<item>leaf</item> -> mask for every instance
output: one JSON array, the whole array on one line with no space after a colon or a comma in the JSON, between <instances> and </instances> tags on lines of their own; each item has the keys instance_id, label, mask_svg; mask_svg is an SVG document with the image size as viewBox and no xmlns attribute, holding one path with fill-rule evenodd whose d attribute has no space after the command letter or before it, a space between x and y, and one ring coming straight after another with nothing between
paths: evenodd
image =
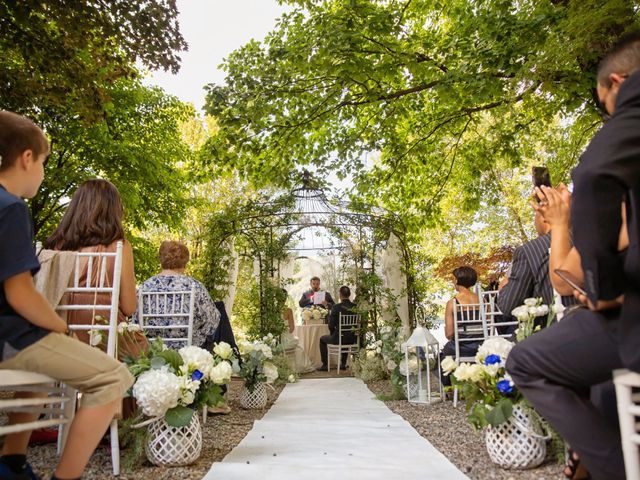
<instances>
[{"instance_id":1,"label":"leaf","mask_svg":"<svg viewBox=\"0 0 640 480\"><path fill-rule=\"evenodd\" d=\"M511 399L504 398L497 403L494 408L486 413L486 419L488 424L495 427L507 421L512 415L513 405Z\"/></svg>"},{"instance_id":2,"label":"leaf","mask_svg":"<svg viewBox=\"0 0 640 480\"><path fill-rule=\"evenodd\" d=\"M165 360L167 364L169 364L174 371L177 372L183 363L182 357L180 355L177 351L170 349L158 353L155 358L159 357Z\"/></svg>"},{"instance_id":3,"label":"leaf","mask_svg":"<svg viewBox=\"0 0 640 480\"><path fill-rule=\"evenodd\" d=\"M190 408L182 406L176 406L176 407L169 409L166 413L164 418L168 425L175 427L184 427L188 425L191 421L194 411Z\"/></svg>"}]
</instances>

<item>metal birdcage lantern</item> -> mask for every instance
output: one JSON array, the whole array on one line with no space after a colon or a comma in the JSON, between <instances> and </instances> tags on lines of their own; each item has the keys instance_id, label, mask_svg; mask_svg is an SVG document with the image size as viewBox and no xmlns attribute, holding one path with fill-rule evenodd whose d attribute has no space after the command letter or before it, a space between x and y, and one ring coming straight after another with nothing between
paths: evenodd
<instances>
[{"instance_id":1,"label":"metal birdcage lantern","mask_svg":"<svg viewBox=\"0 0 640 480\"><path fill-rule=\"evenodd\" d=\"M403 345L404 353L404 367L406 378L406 390L408 402L416 404L428 404L441 400L443 396L442 385L440 379L441 370L439 352L439 344L435 337L424 327L418 326ZM432 378L432 371L435 378Z\"/></svg>"}]
</instances>

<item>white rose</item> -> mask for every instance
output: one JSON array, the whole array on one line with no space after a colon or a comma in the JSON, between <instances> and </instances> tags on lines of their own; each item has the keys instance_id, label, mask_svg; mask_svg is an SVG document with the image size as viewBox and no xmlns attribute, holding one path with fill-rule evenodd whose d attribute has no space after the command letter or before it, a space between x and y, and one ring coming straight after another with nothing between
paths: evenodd
<instances>
[{"instance_id":1,"label":"white rose","mask_svg":"<svg viewBox=\"0 0 640 480\"><path fill-rule=\"evenodd\" d=\"M528 319L529 317L529 307L522 305L512 310L511 314L515 317L520 321L524 321Z\"/></svg>"},{"instance_id":2,"label":"white rose","mask_svg":"<svg viewBox=\"0 0 640 480\"><path fill-rule=\"evenodd\" d=\"M231 378L233 371L231 364L225 361L223 361L217 365L212 368L210 372L209 377L213 383L220 385L228 382Z\"/></svg>"},{"instance_id":3,"label":"white rose","mask_svg":"<svg viewBox=\"0 0 640 480\"><path fill-rule=\"evenodd\" d=\"M273 364L269 362L265 362L263 366L263 373L266 377L267 379L267 383L273 383L278 377L278 372L277 367Z\"/></svg>"},{"instance_id":4,"label":"white rose","mask_svg":"<svg viewBox=\"0 0 640 480\"><path fill-rule=\"evenodd\" d=\"M457 367L453 373L457 380L462 381L466 381L470 379L470 372L471 374L470 367L471 365L468 363L462 363Z\"/></svg>"},{"instance_id":5,"label":"white rose","mask_svg":"<svg viewBox=\"0 0 640 480\"><path fill-rule=\"evenodd\" d=\"M127 323L125 322L120 322L122 323L118 323L117 328L118 334L122 335L123 334L127 331Z\"/></svg>"},{"instance_id":6,"label":"white rose","mask_svg":"<svg viewBox=\"0 0 640 480\"><path fill-rule=\"evenodd\" d=\"M252 343L245 340L243 341L238 342L238 347L240 351L241 354L244 355L248 354L255 349L253 343Z\"/></svg>"},{"instance_id":7,"label":"white rose","mask_svg":"<svg viewBox=\"0 0 640 480\"><path fill-rule=\"evenodd\" d=\"M441 364L441 368L444 375L448 375L452 373L457 367L457 363L455 361L452 356L447 356L442 360Z\"/></svg>"},{"instance_id":8,"label":"white rose","mask_svg":"<svg viewBox=\"0 0 640 480\"><path fill-rule=\"evenodd\" d=\"M536 312L536 316L543 316L548 314L549 313L549 309L547 305L541 305L537 307Z\"/></svg>"},{"instance_id":9,"label":"white rose","mask_svg":"<svg viewBox=\"0 0 640 480\"><path fill-rule=\"evenodd\" d=\"M312 315L312 314L311 310L307 309L306 309L302 311L302 318L306 321L311 319Z\"/></svg>"},{"instance_id":10,"label":"white rose","mask_svg":"<svg viewBox=\"0 0 640 480\"><path fill-rule=\"evenodd\" d=\"M233 354L233 350L229 343L224 342L220 342L215 345L212 351L221 358L225 360L230 359Z\"/></svg>"},{"instance_id":11,"label":"white rose","mask_svg":"<svg viewBox=\"0 0 640 480\"><path fill-rule=\"evenodd\" d=\"M101 331L97 330L91 330L90 333L90 345L95 347L98 346L102 343L103 339L103 335Z\"/></svg>"},{"instance_id":12,"label":"white rose","mask_svg":"<svg viewBox=\"0 0 640 480\"><path fill-rule=\"evenodd\" d=\"M495 377L502 366L500 365L502 364L494 364L490 365L482 365L483 370L492 377Z\"/></svg>"},{"instance_id":13,"label":"white rose","mask_svg":"<svg viewBox=\"0 0 640 480\"><path fill-rule=\"evenodd\" d=\"M183 360L185 365L187 365L190 370L197 369L202 372L206 376L208 376L213 366L213 357L211 353L197 346L189 346L181 348L178 352Z\"/></svg>"},{"instance_id":14,"label":"white rose","mask_svg":"<svg viewBox=\"0 0 640 480\"><path fill-rule=\"evenodd\" d=\"M524 305L529 306L537 306L539 302L539 299L537 298L528 298L524 300Z\"/></svg>"},{"instance_id":15,"label":"white rose","mask_svg":"<svg viewBox=\"0 0 640 480\"><path fill-rule=\"evenodd\" d=\"M471 382L479 382L482 378L484 370L482 365L478 364L472 364L469 368L470 372L469 374Z\"/></svg>"},{"instance_id":16,"label":"white rose","mask_svg":"<svg viewBox=\"0 0 640 480\"><path fill-rule=\"evenodd\" d=\"M324 314L319 310L314 310L312 313L312 315L315 320L319 320L319 319L323 318Z\"/></svg>"}]
</instances>

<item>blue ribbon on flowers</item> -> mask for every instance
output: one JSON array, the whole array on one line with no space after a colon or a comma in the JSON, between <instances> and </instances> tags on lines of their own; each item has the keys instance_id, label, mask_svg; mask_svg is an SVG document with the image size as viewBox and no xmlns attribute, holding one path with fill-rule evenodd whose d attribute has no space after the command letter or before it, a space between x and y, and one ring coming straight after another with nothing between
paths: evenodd
<instances>
[{"instance_id":1,"label":"blue ribbon on flowers","mask_svg":"<svg viewBox=\"0 0 640 480\"><path fill-rule=\"evenodd\" d=\"M196 381L198 381L202 379L204 375L202 372L196 369L192 374L191 376L191 380Z\"/></svg>"}]
</instances>

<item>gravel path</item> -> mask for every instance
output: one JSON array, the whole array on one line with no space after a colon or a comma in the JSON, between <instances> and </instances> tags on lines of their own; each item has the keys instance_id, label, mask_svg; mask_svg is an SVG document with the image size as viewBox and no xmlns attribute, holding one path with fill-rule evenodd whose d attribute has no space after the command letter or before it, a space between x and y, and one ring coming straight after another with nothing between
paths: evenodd
<instances>
[{"instance_id":1,"label":"gravel path","mask_svg":"<svg viewBox=\"0 0 640 480\"><path fill-rule=\"evenodd\" d=\"M434 403L430 405L413 405L405 401L386 401L385 404L394 412L400 415L414 427L418 433L427 439L455 465L472 479L477 480L493 479L506 480L552 480L563 479L562 466L556 463L553 459L547 458L546 462L538 468L530 470L505 470L492 463L485 448L484 438L481 433L475 432L466 420L466 414L464 406L460 403L455 409L451 401ZM385 381L371 382L367 386L377 395L390 392L389 382Z\"/></svg>"},{"instance_id":2,"label":"gravel path","mask_svg":"<svg viewBox=\"0 0 640 480\"><path fill-rule=\"evenodd\" d=\"M421 406L414 406L405 401L386 401L387 406L405 419L458 467L472 479L525 480L557 480L563 478L562 467L549 459L540 467L529 471L504 470L491 463L485 448L483 437L472 430L466 421L464 408L460 406L455 410L450 402ZM233 380L227 395L232 411L229 415L210 416L203 428L203 448L201 457L196 463L187 467L165 468L153 466L147 462L133 471L123 471L119 478L123 480L162 479L178 479L182 480L201 479L210 468L213 462L221 460L240 442L252 427L254 420L261 418L277 398L283 387L276 388L276 392L269 390L269 402L265 410L242 410L238 402L242 386L241 381ZM56 461L54 444L29 448L29 460L37 472L47 480ZM97 449L83 478L90 480L116 478L111 475L110 449L106 446ZM371 382L367 385L376 395L389 392L389 382L385 381ZM336 375L317 372L302 378L322 378Z\"/></svg>"}]
</instances>

